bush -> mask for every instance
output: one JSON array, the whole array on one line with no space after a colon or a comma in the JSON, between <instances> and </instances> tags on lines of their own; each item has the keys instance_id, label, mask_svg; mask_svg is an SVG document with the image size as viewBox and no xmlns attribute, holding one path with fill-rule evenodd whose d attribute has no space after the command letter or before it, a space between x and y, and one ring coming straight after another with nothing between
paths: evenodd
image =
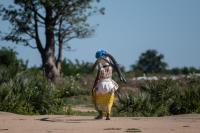
<instances>
[{"instance_id":1,"label":"bush","mask_svg":"<svg viewBox=\"0 0 200 133\"><path fill-rule=\"evenodd\" d=\"M26 70L27 66L27 61L25 64L22 60L18 59L17 58L17 54L14 50L9 48L4 48L4 47L0 49L0 83L3 83L9 81L10 79L15 77L17 73L22 71Z\"/></svg>"},{"instance_id":2,"label":"bush","mask_svg":"<svg viewBox=\"0 0 200 133\"><path fill-rule=\"evenodd\" d=\"M67 97L73 96L84 95L89 95L90 91L89 93L89 89L81 87L80 81L79 80L80 78L78 74L74 76L70 76L63 78L63 82L60 82L62 83L56 85L57 88L60 92L60 94L62 98Z\"/></svg>"},{"instance_id":3,"label":"bush","mask_svg":"<svg viewBox=\"0 0 200 133\"><path fill-rule=\"evenodd\" d=\"M145 93L134 93L130 91L131 92L126 93L120 92L121 93L117 93L118 102L114 106L114 115L119 116L117 115L124 116L150 116L150 115L152 108L151 104L148 104L150 99L149 95Z\"/></svg>"},{"instance_id":4,"label":"bush","mask_svg":"<svg viewBox=\"0 0 200 133\"><path fill-rule=\"evenodd\" d=\"M116 110L115 111L115 115L137 116L157 116L172 115L176 114L195 113L199 113L200 105L200 79L197 77L192 77L194 78L180 80L178 81L168 80L150 81L143 84L139 92L134 92L122 93L122 92L117 95L118 101L118 102L115 106Z\"/></svg>"},{"instance_id":5,"label":"bush","mask_svg":"<svg viewBox=\"0 0 200 133\"><path fill-rule=\"evenodd\" d=\"M62 62L62 65L61 69L62 67L61 71L64 76L72 76L70 75L75 76L78 74L90 74L92 73L91 69L92 67L92 63L86 62L80 62L79 60L75 60L75 63L72 62L72 61L65 58Z\"/></svg>"},{"instance_id":6,"label":"bush","mask_svg":"<svg viewBox=\"0 0 200 133\"><path fill-rule=\"evenodd\" d=\"M55 87L55 86L47 81L42 75L37 72L33 71L24 71L26 72L19 73L15 78L10 80L9 82L1 84L0 87L0 109L1 111L5 111L24 114L46 114L53 113L61 111L63 106L62 101L62 100L59 96L59 92Z\"/></svg>"}]
</instances>

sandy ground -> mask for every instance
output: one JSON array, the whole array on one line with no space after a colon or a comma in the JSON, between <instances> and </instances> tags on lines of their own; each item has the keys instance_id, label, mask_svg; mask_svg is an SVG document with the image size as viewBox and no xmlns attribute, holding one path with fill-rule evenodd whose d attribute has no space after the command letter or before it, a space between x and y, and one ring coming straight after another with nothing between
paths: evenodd
<instances>
[{"instance_id":1,"label":"sandy ground","mask_svg":"<svg viewBox=\"0 0 200 133\"><path fill-rule=\"evenodd\" d=\"M104 120L106 119L100 120L94 120L92 116L68 116L54 115L32 116L26 116L9 113L0 112L0 133L119 133L130 132L135 133L133 132L152 133L200 133L200 115L184 115L165 117L113 117L110 121Z\"/></svg>"}]
</instances>

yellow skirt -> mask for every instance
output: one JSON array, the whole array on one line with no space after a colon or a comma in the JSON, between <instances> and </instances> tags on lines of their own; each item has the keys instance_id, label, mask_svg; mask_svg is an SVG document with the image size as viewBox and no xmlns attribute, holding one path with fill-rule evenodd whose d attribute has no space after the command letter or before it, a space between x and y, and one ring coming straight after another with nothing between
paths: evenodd
<instances>
[{"instance_id":1,"label":"yellow skirt","mask_svg":"<svg viewBox=\"0 0 200 133\"><path fill-rule=\"evenodd\" d=\"M110 115L112 107L114 100L114 93L97 94L96 94L94 92L92 98L96 108L98 111L102 111L104 113L109 113Z\"/></svg>"}]
</instances>

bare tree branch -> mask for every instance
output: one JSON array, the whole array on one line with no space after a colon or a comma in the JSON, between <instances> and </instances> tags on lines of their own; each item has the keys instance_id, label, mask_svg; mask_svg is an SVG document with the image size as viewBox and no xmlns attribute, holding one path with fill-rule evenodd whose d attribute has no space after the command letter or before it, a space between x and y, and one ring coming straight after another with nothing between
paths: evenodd
<instances>
[{"instance_id":1,"label":"bare tree branch","mask_svg":"<svg viewBox=\"0 0 200 133\"><path fill-rule=\"evenodd\" d=\"M45 20L45 17L40 14L36 9L34 4L32 0L31 1L31 6L27 6L28 8L29 9L34 12L37 16L43 20Z\"/></svg>"},{"instance_id":2,"label":"bare tree branch","mask_svg":"<svg viewBox=\"0 0 200 133\"><path fill-rule=\"evenodd\" d=\"M38 49L40 52L41 53L43 53L44 49L43 48L39 37L38 26L37 16L35 12L34 15L34 19L35 23L34 27L35 31L35 37L36 45Z\"/></svg>"},{"instance_id":3,"label":"bare tree branch","mask_svg":"<svg viewBox=\"0 0 200 133\"><path fill-rule=\"evenodd\" d=\"M77 36L70 36L72 37L68 37L66 40L65 39L63 43L65 43L75 38L77 38Z\"/></svg>"},{"instance_id":4,"label":"bare tree branch","mask_svg":"<svg viewBox=\"0 0 200 133\"><path fill-rule=\"evenodd\" d=\"M29 44L27 45L25 45L33 49L37 49L37 47L32 46Z\"/></svg>"},{"instance_id":5,"label":"bare tree branch","mask_svg":"<svg viewBox=\"0 0 200 133\"><path fill-rule=\"evenodd\" d=\"M33 33L26 31L25 30L25 34L26 34L32 38L35 39L37 37L33 35Z\"/></svg>"}]
</instances>

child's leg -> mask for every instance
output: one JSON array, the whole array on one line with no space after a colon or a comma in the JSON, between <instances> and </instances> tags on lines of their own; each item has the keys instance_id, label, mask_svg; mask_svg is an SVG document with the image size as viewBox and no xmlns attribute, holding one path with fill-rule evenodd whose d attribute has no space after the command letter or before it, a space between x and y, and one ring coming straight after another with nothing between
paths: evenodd
<instances>
[{"instance_id":1,"label":"child's leg","mask_svg":"<svg viewBox=\"0 0 200 133\"><path fill-rule=\"evenodd\" d=\"M110 114L108 112L106 115L106 120L110 120Z\"/></svg>"},{"instance_id":2,"label":"child's leg","mask_svg":"<svg viewBox=\"0 0 200 133\"><path fill-rule=\"evenodd\" d=\"M97 119L103 119L103 112L102 111L98 111L99 115L96 117L94 118Z\"/></svg>"},{"instance_id":3,"label":"child's leg","mask_svg":"<svg viewBox=\"0 0 200 133\"><path fill-rule=\"evenodd\" d=\"M112 108L112 107L114 100L114 93L113 92L111 93L110 94L109 100L106 113L106 120L110 120L110 116Z\"/></svg>"}]
</instances>

